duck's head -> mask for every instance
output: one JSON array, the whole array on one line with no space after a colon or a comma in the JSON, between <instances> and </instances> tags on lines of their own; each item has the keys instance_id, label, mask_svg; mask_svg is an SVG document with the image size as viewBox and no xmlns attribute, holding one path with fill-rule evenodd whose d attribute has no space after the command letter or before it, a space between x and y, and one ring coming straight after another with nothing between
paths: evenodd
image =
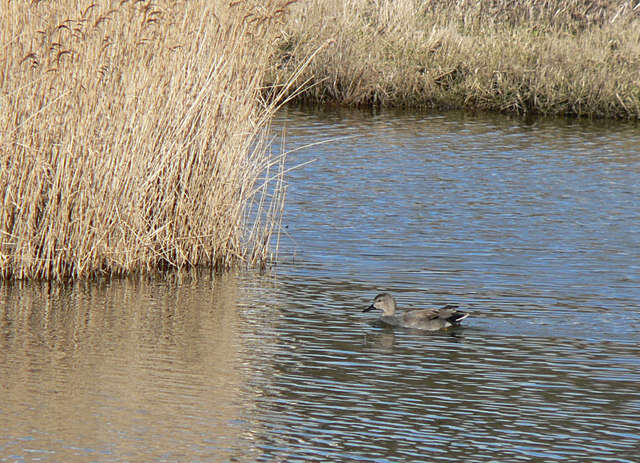
<instances>
[{"instance_id":1,"label":"duck's head","mask_svg":"<svg viewBox=\"0 0 640 463\"><path fill-rule=\"evenodd\" d=\"M390 316L394 315L396 307L396 303L394 299L390 294L386 293L382 293L377 295L374 299L372 304L368 307L363 310L363 312L368 312L374 309L379 309L383 311L383 316Z\"/></svg>"}]
</instances>

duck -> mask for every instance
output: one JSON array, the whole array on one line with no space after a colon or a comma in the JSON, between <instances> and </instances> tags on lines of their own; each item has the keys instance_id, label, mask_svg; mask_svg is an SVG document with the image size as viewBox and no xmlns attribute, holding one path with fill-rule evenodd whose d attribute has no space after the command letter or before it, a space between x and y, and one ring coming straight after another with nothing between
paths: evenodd
<instances>
[{"instance_id":1,"label":"duck","mask_svg":"<svg viewBox=\"0 0 640 463\"><path fill-rule=\"evenodd\" d=\"M420 309L408 311L400 314L396 314L397 305L393 296L388 293L381 293L374 298L373 303L361 312L368 312L377 308L383 311L382 315L379 319L383 324L398 327L430 331L434 331L458 326L462 320L469 316L468 313L458 310L459 306L450 304L438 309Z\"/></svg>"}]
</instances>

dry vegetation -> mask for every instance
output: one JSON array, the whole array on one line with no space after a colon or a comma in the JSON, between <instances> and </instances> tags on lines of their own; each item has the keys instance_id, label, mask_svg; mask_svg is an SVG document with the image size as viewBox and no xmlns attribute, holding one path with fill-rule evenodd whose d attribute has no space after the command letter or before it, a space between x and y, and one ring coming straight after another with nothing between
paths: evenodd
<instances>
[{"instance_id":1,"label":"dry vegetation","mask_svg":"<svg viewBox=\"0 0 640 463\"><path fill-rule=\"evenodd\" d=\"M260 90L273 41L287 2L212 2L205 0L67 0L55 1L3 1L0 27L0 278L66 279L205 265L223 268L240 263L262 265L270 258L270 239L277 229L283 200L281 160L272 158L265 147L264 133L275 107L260 103Z\"/></svg>"},{"instance_id":2,"label":"dry vegetation","mask_svg":"<svg viewBox=\"0 0 640 463\"><path fill-rule=\"evenodd\" d=\"M317 48L328 43L300 77L300 82L310 79L314 85L299 97L300 101L358 106L378 105L423 108L462 108L508 112L636 119L640 117L640 4L636 1L537 0L527 1L504 0L482 1L454 0L311 0L296 5L296 13L279 39L280 57L271 71L271 77L287 73Z\"/></svg>"}]
</instances>

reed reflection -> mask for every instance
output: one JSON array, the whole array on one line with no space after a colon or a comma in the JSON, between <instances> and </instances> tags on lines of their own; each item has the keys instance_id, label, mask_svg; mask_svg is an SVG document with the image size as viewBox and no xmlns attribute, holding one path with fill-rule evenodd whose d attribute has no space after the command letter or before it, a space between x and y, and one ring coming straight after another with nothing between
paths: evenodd
<instances>
[{"instance_id":1,"label":"reed reflection","mask_svg":"<svg viewBox=\"0 0 640 463\"><path fill-rule=\"evenodd\" d=\"M242 358L242 338L239 334L238 281L234 275L218 277L155 282L127 280L98 285L48 286L33 284L16 284L2 287L0 310L0 376L2 380L3 413L0 418L0 441L12 442L2 451L24 456L26 451L51 452L59 462L108 454L134 457L140 453L151 459L169 455L207 455L214 446L218 455L226 449L230 452L249 435L249 417L252 409L251 395L246 394L246 373ZM184 448L176 448L176 441L181 442ZM179 437L185 433L191 436L187 439Z\"/></svg>"}]
</instances>

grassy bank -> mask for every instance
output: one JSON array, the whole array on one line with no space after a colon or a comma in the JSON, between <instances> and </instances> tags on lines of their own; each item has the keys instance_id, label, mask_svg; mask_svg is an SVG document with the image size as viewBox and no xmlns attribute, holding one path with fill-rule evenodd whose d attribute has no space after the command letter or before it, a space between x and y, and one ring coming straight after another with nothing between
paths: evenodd
<instances>
[{"instance_id":1,"label":"grassy bank","mask_svg":"<svg viewBox=\"0 0 640 463\"><path fill-rule=\"evenodd\" d=\"M284 194L277 160L269 156L262 139L274 108L260 103L260 87L285 2L227 2L191 1L63 0L56 2L3 2L0 24L0 278L68 279L205 265L228 267L238 264L260 265L267 261ZM276 178L265 188L264 177Z\"/></svg>"},{"instance_id":2,"label":"grassy bank","mask_svg":"<svg viewBox=\"0 0 640 463\"><path fill-rule=\"evenodd\" d=\"M271 77L289 72L317 49L324 46L311 64L299 78L300 83L308 80L314 85L298 97L299 101L357 106L371 105L438 109L459 108L507 112L637 119L640 115L640 9L634 1L534 0L527 2L500 0L485 2L445 0L426 1L412 0L310 0L296 6L296 14L287 24L279 42L279 58L271 71Z\"/></svg>"}]
</instances>

